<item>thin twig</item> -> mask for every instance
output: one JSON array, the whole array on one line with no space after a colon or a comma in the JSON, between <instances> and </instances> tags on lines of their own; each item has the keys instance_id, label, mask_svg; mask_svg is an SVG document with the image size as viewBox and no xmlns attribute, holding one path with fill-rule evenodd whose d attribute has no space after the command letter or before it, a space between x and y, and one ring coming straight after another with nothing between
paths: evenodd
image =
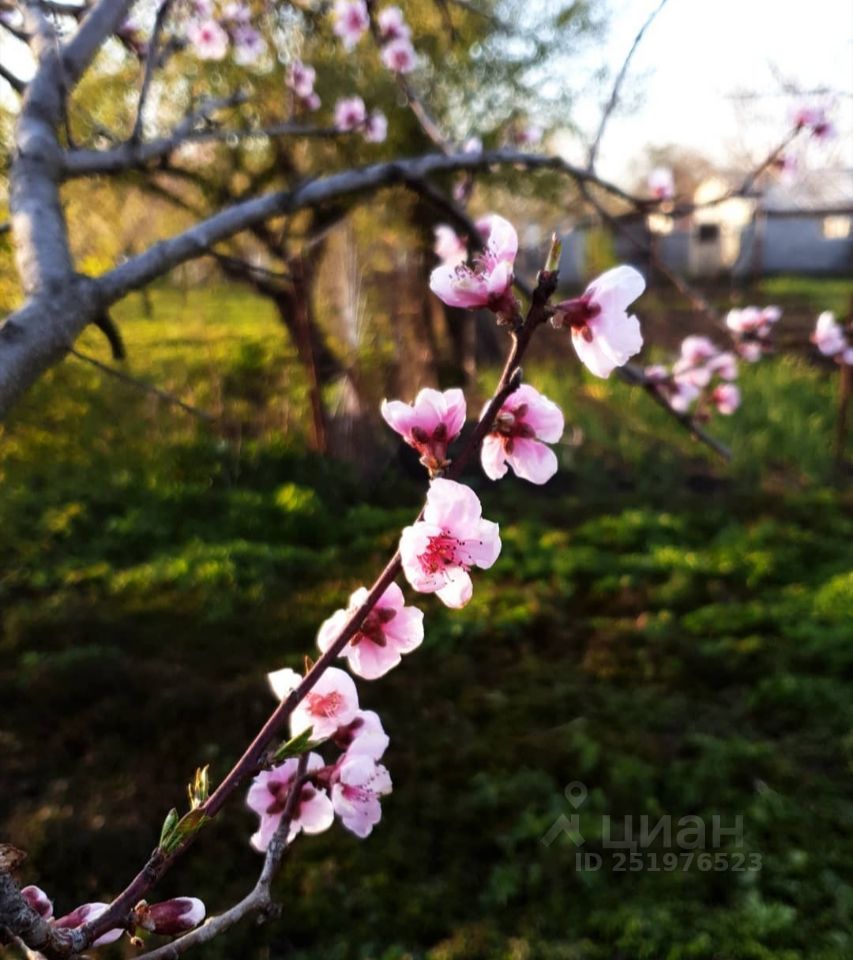
<instances>
[{"instance_id":1,"label":"thin twig","mask_svg":"<svg viewBox=\"0 0 853 960\"><path fill-rule=\"evenodd\" d=\"M588 157L588 170L594 170L600 144L604 134L606 126L611 115L618 103L621 87L627 74L630 63L646 32L669 0L660 0L659 4L650 14L638 32L615 80L610 97L604 108L596 135L590 147Z\"/></svg>"},{"instance_id":2,"label":"thin twig","mask_svg":"<svg viewBox=\"0 0 853 960\"><path fill-rule=\"evenodd\" d=\"M215 422L218 418L212 414L188 403L174 394L146 381L139 379L106 364L94 357L75 348L71 348L69 352L80 360L97 368L103 372L128 385L157 397L167 403L176 406L195 417L208 423Z\"/></svg>"},{"instance_id":3,"label":"thin twig","mask_svg":"<svg viewBox=\"0 0 853 960\"><path fill-rule=\"evenodd\" d=\"M144 111L154 74L158 66L158 49L160 37L170 10L173 0L164 0L158 8L150 41L148 46L146 60L133 129L130 138L131 143L137 143L142 137L144 118Z\"/></svg>"}]
</instances>

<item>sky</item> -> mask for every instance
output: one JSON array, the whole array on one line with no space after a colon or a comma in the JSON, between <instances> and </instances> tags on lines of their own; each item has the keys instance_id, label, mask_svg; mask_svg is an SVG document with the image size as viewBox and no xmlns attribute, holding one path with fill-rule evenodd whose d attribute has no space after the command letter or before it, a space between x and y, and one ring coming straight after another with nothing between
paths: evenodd
<instances>
[{"instance_id":1,"label":"sky","mask_svg":"<svg viewBox=\"0 0 853 960\"><path fill-rule=\"evenodd\" d=\"M631 63L624 89L629 109L612 117L600 150L599 169L602 174L622 180L636 174L638 158L643 156L645 145L675 143L694 148L723 166L747 153L758 160L783 138L797 97L783 95L786 84L807 91L826 89L835 90L834 116L840 136L815 162L853 168L853 0L669 0L646 34ZM604 44L583 55L590 72L605 61L613 74L619 69L638 31L659 0L605 0L610 22ZM578 104L577 119L587 129L595 129L600 112L601 94L590 91ZM743 92L761 95L748 100L734 98ZM570 143L560 144L571 156Z\"/></svg>"}]
</instances>

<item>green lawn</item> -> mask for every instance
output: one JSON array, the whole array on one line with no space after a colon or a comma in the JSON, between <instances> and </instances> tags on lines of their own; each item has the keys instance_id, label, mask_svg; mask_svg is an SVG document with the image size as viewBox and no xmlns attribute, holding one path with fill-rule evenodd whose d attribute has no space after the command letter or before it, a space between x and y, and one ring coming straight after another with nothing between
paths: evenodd
<instances>
[{"instance_id":1,"label":"green lawn","mask_svg":"<svg viewBox=\"0 0 853 960\"><path fill-rule=\"evenodd\" d=\"M423 597L428 637L422 650L380 682L360 684L362 704L379 709L393 742L386 759L396 785L379 826L366 842L334 830L297 843L279 884L283 918L258 930L249 923L202 951L206 958L505 960L845 960L853 954L853 636L853 498L832 484L833 381L805 358L782 358L745 370L743 412L711 426L736 452L731 468L715 462L640 393L543 359L526 365L526 376L564 405L571 426L560 476L542 491L509 480L495 486L471 471L487 517L500 521L504 550L492 572L478 574L473 603L457 614ZM157 292L149 321L134 300L122 306L131 369L223 419L215 428L71 359L33 390L1 437L0 700L0 834L30 852L23 877L59 894L58 910L109 896L125 883L155 844L164 813L184 801L184 785L200 763L221 775L273 706L263 675L311 653L318 623L375 573L416 508L420 492L389 449L368 481L303 449L304 385L271 311L239 295ZM602 816L662 818L743 818L742 846L724 841L722 869L652 869L672 848L658 840L644 852L641 871L621 870L604 843ZM249 888L260 861L247 844L255 819L237 802L166 881L162 892L201 895L213 911L228 905ZM577 780L588 792L578 813L584 851L606 859L602 870L579 871L571 839L541 840L557 819L575 812L563 790ZM106 358L93 332L82 348Z\"/></svg>"}]
</instances>

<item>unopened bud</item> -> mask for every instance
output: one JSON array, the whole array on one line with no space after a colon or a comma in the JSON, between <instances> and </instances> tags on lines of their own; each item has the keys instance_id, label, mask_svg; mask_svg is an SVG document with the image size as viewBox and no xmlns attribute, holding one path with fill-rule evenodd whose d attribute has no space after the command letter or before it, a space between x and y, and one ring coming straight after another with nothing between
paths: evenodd
<instances>
[{"instance_id":1,"label":"unopened bud","mask_svg":"<svg viewBox=\"0 0 853 960\"><path fill-rule=\"evenodd\" d=\"M21 895L31 908L43 918L48 919L52 918L53 914L53 903L44 891L34 885L30 885L20 890Z\"/></svg>"},{"instance_id":2,"label":"unopened bud","mask_svg":"<svg viewBox=\"0 0 853 960\"><path fill-rule=\"evenodd\" d=\"M142 901L134 910L136 923L144 929L161 935L175 935L192 929L200 924L205 918L206 910L204 903L199 899L191 897L181 897L149 905Z\"/></svg>"}]
</instances>

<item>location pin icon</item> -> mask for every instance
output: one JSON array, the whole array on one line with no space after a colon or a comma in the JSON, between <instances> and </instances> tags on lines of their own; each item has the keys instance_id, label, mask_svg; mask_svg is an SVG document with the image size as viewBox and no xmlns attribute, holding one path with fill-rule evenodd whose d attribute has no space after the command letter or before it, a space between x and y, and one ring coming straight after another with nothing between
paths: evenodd
<instances>
[{"instance_id":1,"label":"location pin icon","mask_svg":"<svg viewBox=\"0 0 853 960\"><path fill-rule=\"evenodd\" d=\"M580 781L573 781L566 786L564 790L564 794L571 805L575 809L579 809L585 801L587 796L587 789L584 783Z\"/></svg>"}]
</instances>

